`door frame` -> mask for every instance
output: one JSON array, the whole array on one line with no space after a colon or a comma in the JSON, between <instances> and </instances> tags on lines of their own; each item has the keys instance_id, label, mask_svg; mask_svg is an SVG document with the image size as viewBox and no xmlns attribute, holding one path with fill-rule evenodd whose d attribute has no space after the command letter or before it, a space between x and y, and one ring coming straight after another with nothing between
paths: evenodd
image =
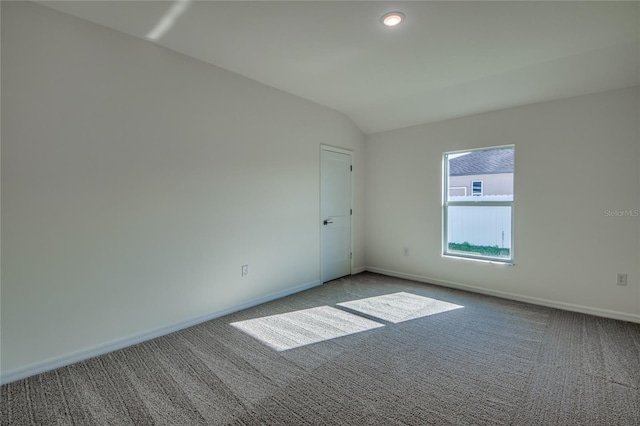
<instances>
[{"instance_id":1,"label":"door frame","mask_svg":"<svg viewBox=\"0 0 640 426\"><path fill-rule=\"evenodd\" d=\"M337 147L321 143L319 153L319 160L320 165L319 170L319 206L318 219L319 241L319 267L320 283L325 284L322 275L322 250L323 244L322 205L322 151L329 151L349 155L351 160L350 187L350 202L351 214L349 219L350 221L350 233L349 237L350 241L350 276L353 272L353 252L354 230L353 214L354 194L354 176L353 172L354 154L353 150Z\"/></svg>"}]
</instances>

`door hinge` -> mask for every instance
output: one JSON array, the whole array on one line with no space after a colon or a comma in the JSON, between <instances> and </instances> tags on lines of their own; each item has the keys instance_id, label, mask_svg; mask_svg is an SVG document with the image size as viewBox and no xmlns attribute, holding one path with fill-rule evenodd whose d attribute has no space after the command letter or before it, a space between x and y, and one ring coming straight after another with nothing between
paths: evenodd
<instances>
[{"instance_id":1,"label":"door hinge","mask_svg":"<svg viewBox=\"0 0 640 426\"><path fill-rule=\"evenodd\" d=\"M350 210L350 215L354 214L353 213L353 211L351 208Z\"/></svg>"},{"instance_id":2,"label":"door hinge","mask_svg":"<svg viewBox=\"0 0 640 426\"><path fill-rule=\"evenodd\" d=\"M353 253L350 253L350 257L352 260L353 254Z\"/></svg>"},{"instance_id":3,"label":"door hinge","mask_svg":"<svg viewBox=\"0 0 640 426\"><path fill-rule=\"evenodd\" d=\"M353 167L351 164L350 169L350 171L353 171Z\"/></svg>"}]
</instances>

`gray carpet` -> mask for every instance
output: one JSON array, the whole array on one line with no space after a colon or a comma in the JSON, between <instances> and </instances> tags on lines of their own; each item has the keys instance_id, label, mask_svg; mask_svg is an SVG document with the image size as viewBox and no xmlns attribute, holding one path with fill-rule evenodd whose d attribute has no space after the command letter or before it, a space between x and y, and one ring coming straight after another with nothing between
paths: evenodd
<instances>
[{"instance_id":1,"label":"gray carpet","mask_svg":"<svg viewBox=\"0 0 640 426\"><path fill-rule=\"evenodd\" d=\"M333 281L320 287L106 355L0 387L0 424L6 425L350 425L640 425L640 325L530 305L368 273Z\"/></svg>"}]
</instances>

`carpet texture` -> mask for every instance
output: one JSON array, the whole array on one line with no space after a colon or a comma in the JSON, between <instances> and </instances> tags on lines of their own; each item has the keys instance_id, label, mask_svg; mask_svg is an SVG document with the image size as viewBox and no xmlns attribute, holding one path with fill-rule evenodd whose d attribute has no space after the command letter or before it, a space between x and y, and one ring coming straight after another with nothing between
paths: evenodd
<instances>
[{"instance_id":1,"label":"carpet texture","mask_svg":"<svg viewBox=\"0 0 640 426\"><path fill-rule=\"evenodd\" d=\"M531 305L369 273L362 273L125 349L0 387L0 424L5 425L450 425L640 425L640 325Z\"/></svg>"}]
</instances>

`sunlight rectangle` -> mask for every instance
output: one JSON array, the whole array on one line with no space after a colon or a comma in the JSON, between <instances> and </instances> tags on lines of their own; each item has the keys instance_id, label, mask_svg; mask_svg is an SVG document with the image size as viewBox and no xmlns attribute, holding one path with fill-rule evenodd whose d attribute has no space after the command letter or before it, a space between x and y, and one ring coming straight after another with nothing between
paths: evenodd
<instances>
[{"instance_id":1,"label":"sunlight rectangle","mask_svg":"<svg viewBox=\"0 0 640 426\"><path fill-rule=\"evenodd\" d=\"M463 308L464 306L425 297L403 292L396 293L340 303L337 304L355 311L393 323L397 323L453 310Z\"/></svg>"},{"instance_id":2,"label":"sunlight rectangle","mask_svg":"<svg viewBox=\"0 0 640 426\"><path fill-rule=\"evenodd\" d=\"M231 323L231 325L266 344L277 351L283 351L327 340L381 327L385 325L327 306L313 308L264 317Z\"/></svg>"}]
</instances>

